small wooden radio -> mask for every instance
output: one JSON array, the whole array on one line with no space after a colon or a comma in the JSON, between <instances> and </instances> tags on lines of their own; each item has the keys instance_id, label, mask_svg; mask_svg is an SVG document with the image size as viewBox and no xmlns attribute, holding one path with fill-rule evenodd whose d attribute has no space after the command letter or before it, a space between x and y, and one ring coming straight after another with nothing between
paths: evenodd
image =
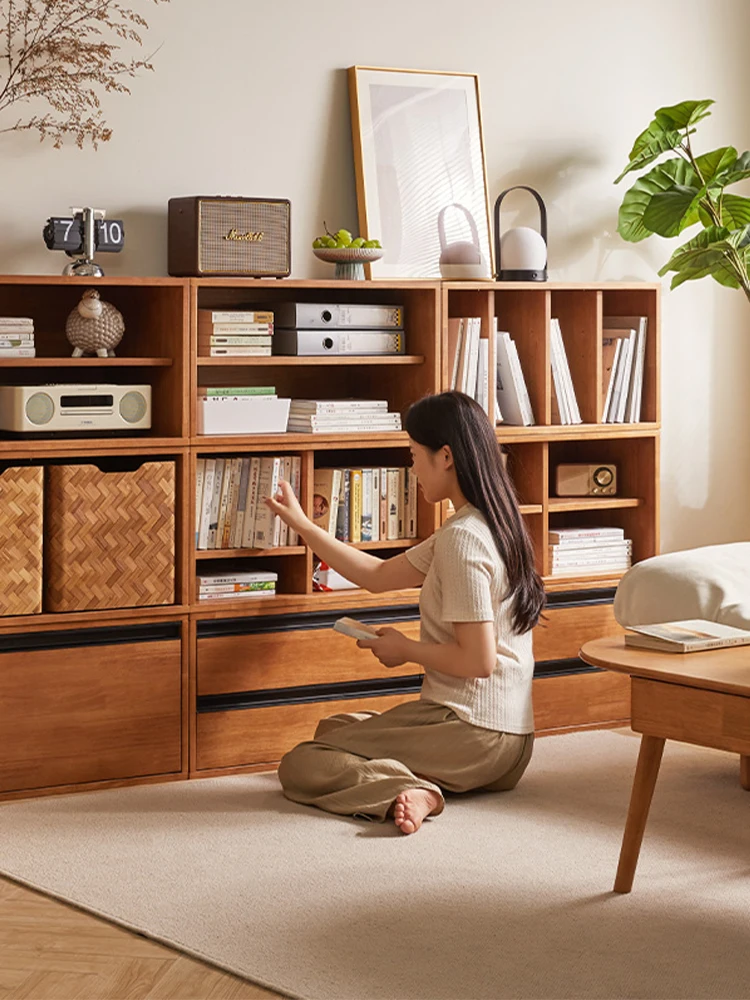
<instances>
[{"instance_id":1,"label":"small wooden radio","mask_svg":"<svg viewBox=\"0 0 750 1000\"><path fill-rule=\"evenodd\" d=\"M291 274L290 200L218 196L208 197L192 196L170 199L168 203L168 273L173 276L196 276L287 277Z\"/></svg>"}]
</instances>

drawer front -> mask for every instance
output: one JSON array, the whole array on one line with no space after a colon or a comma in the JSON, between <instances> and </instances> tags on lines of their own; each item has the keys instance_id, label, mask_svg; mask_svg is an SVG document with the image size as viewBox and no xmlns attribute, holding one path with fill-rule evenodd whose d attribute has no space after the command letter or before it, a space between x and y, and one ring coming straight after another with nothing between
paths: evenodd
<instances>
[{"instance_id":1,"label":"drawer front","mask_svg":"<svg viewBox=\"0 0 750 1000\"><path fill-rule=\"evenodd\" d=\"M421 668L412 663L391 669L383 667L370 651L358 648L354 639L333 631L329 624L323 627L200 637L197 642L197 692L199 696L343 682L353 680L421 674ZM399 629L410 638L419 639L419 620L402 622L392 621L382 623Z\"/></svg>"},{"instance_id":2,"label":"drawer front","mask_svg":"<svg viewBox=\"0 0 750 1000\"><path fill-rule=\"evenodd\" d=\"M628 725L630 713L630 677L609 671L596 671L557 676L541 677L533 681L533 698L535 729L538 733L574 728L617 724Z\"/></svg>"},{"instance_id":3,"label":"drawer front","mask_svg":"<svg viewBox=\"0 0 750 1000\"><path fill-rule=\"evenodd\" d=\"M535 628L533 635L535 661L541 661L577 657L581 646L587 641L605 636L622 634L623 630L615 620L611 603L556 607L552 605L545 610L545 620Z\"/></svg>"},{"instance_id":4,"label":"drawer front","mask_svg":"<svg viewBox=\"0 0 750 1000\"><path fill-rule=\"evenodd\" d=\"M112 644L72 645L57 648L0 650L0 792L179 772L181 768L181 641L177 638Z\"/></svg>"},{"instance_id":5,"label":"drawer front","mask_svg":"<svg viewBox=\"0 0 750 1000\"><path fill-rule=\"evenodd\" d=\"M381 697L311 702L227 711L198 712L196 731L196 766L198 770L222 769L257 764L275 765L285 753L299 743L313 738L317 724L321 719L331 715L346 712L373 711L382 712L419 696L413 694Z\"/></svg>"},{"instance_id":6,"label":"drawer front","mask_svg":"<svg viewBox=\"0 0 750 1000\"><path fill-rule=\"evenodd\" d=\"M750 751L750 698L657 681L632 678L632 728L641 733L748 755Z\"/></svg>"}]
</instances>

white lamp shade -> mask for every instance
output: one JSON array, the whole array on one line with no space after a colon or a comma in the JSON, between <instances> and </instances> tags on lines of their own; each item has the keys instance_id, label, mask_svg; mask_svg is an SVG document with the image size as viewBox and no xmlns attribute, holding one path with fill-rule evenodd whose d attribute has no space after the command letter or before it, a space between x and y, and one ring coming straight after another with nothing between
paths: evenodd
<instances>
[{"instance_id":1,"label":"white lamp shade","mask_svg":"<svg viewBox=\"0 0 750 1000\"><path fill-rule=\"evenodd\" d=\"M526 227L518 227L509 230L502 235L500 243L501 257L501 266L503 271L527 270L542 271L547 265L547 246L541 234L536 230Z\"/></svg>"}]
</instances>

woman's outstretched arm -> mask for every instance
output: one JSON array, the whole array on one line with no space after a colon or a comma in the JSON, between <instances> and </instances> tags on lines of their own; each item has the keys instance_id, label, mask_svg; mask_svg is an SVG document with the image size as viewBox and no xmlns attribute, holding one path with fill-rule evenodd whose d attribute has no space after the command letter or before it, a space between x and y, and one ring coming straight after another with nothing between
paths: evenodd
<instances>
[{"instance_id":1,"label":"woman's outstretched arm","mask_svg":"<svg viewBox=\"0 0 750 1000\"><path fill-rule=\"evenodd\" d=\"M303 511L289 483L281 480L276 497L264 498L267 506L297 532L323 561L353 583L374 593L420 586L425 576L413 566L403 554L387 559L381 559L338 540L310 520Z\"/></svg>"}]
</instances>

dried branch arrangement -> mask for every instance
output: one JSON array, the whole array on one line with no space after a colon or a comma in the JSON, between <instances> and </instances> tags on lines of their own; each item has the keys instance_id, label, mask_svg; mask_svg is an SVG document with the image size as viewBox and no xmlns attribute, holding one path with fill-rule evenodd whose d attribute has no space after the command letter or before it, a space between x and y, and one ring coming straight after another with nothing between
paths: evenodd
<instances>
[{"instance_id":1,"label":"dried branch arrangement","mask_svg":"<svg viewBox=\"0 0 750 1000\"><path fill-rule=\"evenodd\" d=\"M50 139L55 148L60 148L66 138L72 138L81 149L87 141L95 147L111 138L112 131L105 122L99 95L108 92L130 93L124 79L135 77L140 70L153 70L149 60L128 59L121 55L122 46L132 44L142 45L141 31L149 26L140 14L112 0L0 0L0 114L17 105L31 105L31 113L0 129L0 133L36 129L41 140ZM38 102L46 103L52 110L42 114L32 113ZM150 0L154 3L170 2L166 0Z\"/></svg>"}]
</instances>

